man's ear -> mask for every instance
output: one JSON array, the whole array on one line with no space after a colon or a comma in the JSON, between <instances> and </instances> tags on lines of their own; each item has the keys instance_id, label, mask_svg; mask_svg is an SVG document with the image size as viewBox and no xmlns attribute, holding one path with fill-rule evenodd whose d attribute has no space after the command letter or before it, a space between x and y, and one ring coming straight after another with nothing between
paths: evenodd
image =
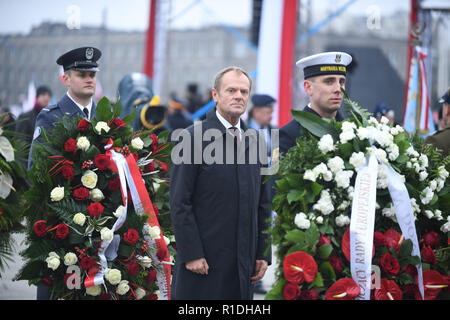
<instances>
[{"instance_id":1,"label":"man's ear","mask_svg":"<svg viewBox=\"0 0 450 320\"><path fill-rule=\"evenodd\" d=\"M310 96L311 96L312 90L311 88L313 84L311 81L307 80L305 80L303 84L305 92Z\"/></svg>"},{"instance_id":2,"label":"man's ear","mask_svg":"<svg viewBox=\"0 0 450 320\"><path fill-rule=\"evenodd\" d=\"M216 105L217 105L218 97L218 93L216 89L214 88L211 89L212 95L212 97Z\"/></svg>"},{"instance_id":3,"label":"man's ear","mask_svg":"<svg viewBox=\"0 0 450 320\"><path fill-rule=\"evenodd\" d=\"M70 78L70 71L66 71L62 76L63 83L67 86Z\"/></svg>"}]
</instances>

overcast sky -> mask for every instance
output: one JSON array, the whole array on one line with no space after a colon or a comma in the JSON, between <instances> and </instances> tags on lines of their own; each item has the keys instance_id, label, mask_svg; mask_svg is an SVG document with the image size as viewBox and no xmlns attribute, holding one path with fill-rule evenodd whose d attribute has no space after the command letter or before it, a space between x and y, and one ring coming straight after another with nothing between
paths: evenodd
<instances>
[{"instance_id":1,"label":"overcast sky","mask_svg":"<svg viewBox=\"0 0 450 320\"><path fill-rule=\"evenodd\" d=\"M123 0L119 1L103 0L0 0L0 33L28 33L33 26L37 26L44 21L67 23L74 15L73 6L79 7L79 19L81 26L86 25L97 26L102 23L102 15L106 7L106 24L108 28L131 30L144 30L148 27L149 0ZM252 0L171 0L171 15L174 19L171 26L179 28L186 27L196 27L214 22L218 22L235 25L247 25L251 22ZM352 13L366 14L366 10L372 5L379 6L381 15L389 14L398 9L408 10L410 0L356 0L347 10ZM350 0L312 0L314 12L320 16L331 13ZM307 0L301 0L300 5L306 4Z\"/></svg>"}]
</instances>

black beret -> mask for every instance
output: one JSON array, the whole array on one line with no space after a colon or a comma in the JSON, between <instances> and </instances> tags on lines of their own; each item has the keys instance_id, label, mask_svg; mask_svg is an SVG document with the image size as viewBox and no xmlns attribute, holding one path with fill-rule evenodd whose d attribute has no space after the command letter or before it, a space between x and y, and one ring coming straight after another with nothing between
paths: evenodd
<instances>
[{"instance_id":1,"label":"black beret","mask_svg":"<svg viewBox=\"0 0 450 320\"><path fill-rule=\"evenodd\" d=\"M271 107L272 105L276 100L272 97L270 95L264 94L254 94L251 98L252 104L253 102L253 107L264 107L269 106Z\"/></svg>"}]
</instances>

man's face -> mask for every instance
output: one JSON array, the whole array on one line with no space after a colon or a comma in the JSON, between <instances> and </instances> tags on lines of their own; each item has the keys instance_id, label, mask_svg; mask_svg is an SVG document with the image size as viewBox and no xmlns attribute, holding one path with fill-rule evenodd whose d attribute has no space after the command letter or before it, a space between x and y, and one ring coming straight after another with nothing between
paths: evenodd
<instances>
[{"instance_id":1,"label":"man's face","mask_svg":"<svg viewBox=\"0 0 450 320\"><path fill-rule=\"evenodd\" d=\"M263 107L253 108L252 111L252 117L256 123L258 123L261 127L270 125L270 123L272 119L272 115L273 111L272 107L266 106L268 107Z\"/></svg>"},{"instance_id":2,"label":"man's face","mask_svg":"<svg viewBox=\"0 0 450 320\"><path fill-rule=\"evenodd\" d=\"M305 81L304 86L305 90L310 97L311 104L312 108L320 111L321 116L329 118L333 117L342 104L343 99L343 95L341 88L345 89L345 85L346 77L342 75L323 75L319 76L313 77Z\"/></svg>"},{"instance_id":3,"label":"man's face","mask_svg":"<svg viewBox=\"0 0 450 320\"><path fill-rule=\"evenodd\" d=\"M235 71L231 71L224 74L221 80L219 90L212 88L212 95L219 113L226 119L239 117L241 115L245 112L250 93L250 80L243 74Z\"/></svg>"},{"instance_id":4,"label":"man's face","mask_svg":"<svg viewBox=\"0 0 450 320\"><path fill-rule=\"evenodd\" d=\"M38 96L36 100L37 100L37 102L40 106L45 107L49 105L51 98L50 94L48 93L43 93Z\"/></svg>"},{"instance_id":5,"label":"man's face","mask_svg":"<svg viewBox=\"0 0 450 320\"><path fill-rule=\"evenodd\" d=\"M86 71L70 70L70 72L64 74L64 81L69 90L70 94L75 97L86 98L90 98L94 95L96 87L96 72L90 71Z\"/></svg>"}]
</instances>

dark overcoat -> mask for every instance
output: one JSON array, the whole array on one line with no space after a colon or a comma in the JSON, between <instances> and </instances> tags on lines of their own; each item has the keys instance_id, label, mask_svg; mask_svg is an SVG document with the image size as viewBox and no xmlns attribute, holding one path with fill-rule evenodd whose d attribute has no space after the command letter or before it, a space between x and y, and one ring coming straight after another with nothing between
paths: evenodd
<instances>
[{"instance_id":1,"label":"dark overcoat","mask_svg":"<svg viewBox=\"0 0 450 320\"><path fill-rule=\"evenodd\" d=\"M202 160L200 164L190 163L172 164L171 170L170 193L171 214L174 228L177 252L172 283L172 299L252 299L250 276L254 275L255 261L264 259L270 263L271 254L264 255L266 248L270 247L267 234L263 233L267 228L270 215L270 205L268 191L262 181L260 161L251 165L248 159L251 143L257 143L258 138L252 139L244 138L246 164L225 164L227 150L224 146L223 164L207 164ZM194 131L199 129L202 134L209 129L220 130L220 135L217 140L226 139L229 134L212 109L203 122L197 122L185 130L189 133L191 146L193 145ZM187 270L184 263L204 257L210 267L207 275L199 275ZM210 141L203 141L193 153L203 152ZM241 119L241 127L244 131L248 130Z\"/></svg>"},{"instance_id":2,"label":"dark overcoat","mask_svg":"<svg viewBox=\"0 0 450 320\"><path fill-rule=\"evenodd\" d=\"M83 117L87 117L76 104L65 94L56 104L43 108L39 113L36 120L34 133L28 159L28 169L31 169L32 165L32 152L34 143L41 141L42 134L41 132L42 128L45 128L47 133L50 133L50 131L54 126L55 122L62 120L63 116L66 115L69 117L77 117L81 115ZM93 101L90 114L90 118L95 117L95 112L96 106Z\"/></svg>"}]
</instances>

